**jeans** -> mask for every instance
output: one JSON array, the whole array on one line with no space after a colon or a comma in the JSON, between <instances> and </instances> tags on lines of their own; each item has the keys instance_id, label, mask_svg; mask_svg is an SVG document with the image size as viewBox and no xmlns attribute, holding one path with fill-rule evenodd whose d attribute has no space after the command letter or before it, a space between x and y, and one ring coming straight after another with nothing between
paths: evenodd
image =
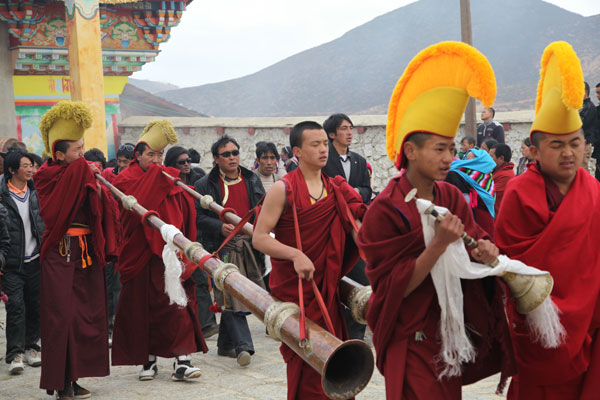
<instances>
[{"instance_id":1,"label":"jeans","mask_svg":"<svg viewBox=\"0 0 600 400\"><path fill-rule=\"evenodd\" d=\"M31 349L41 350L37 343L40 338L40 262L39 258L22 265L21 270L11 269L10 265L5 268L2 278L3 290L9 298L6 306L6 337L7 343L6 362L10 363L19 354Z\"/></svg>"},{"instance_id":2,"label":"jeans","mask_svg":"<svg viewBox=\"0 0 600 400\"><path fill-rule=\"evenodd\" d=\"M217 343L218 348L225 350L235 349L236 355L238 355L243 351L248 351L251 355L254 354L254 349L251 335L245 315L241 315L237 313L226 311L221 314L221 318Z\"/></svg>"}]
</instances>

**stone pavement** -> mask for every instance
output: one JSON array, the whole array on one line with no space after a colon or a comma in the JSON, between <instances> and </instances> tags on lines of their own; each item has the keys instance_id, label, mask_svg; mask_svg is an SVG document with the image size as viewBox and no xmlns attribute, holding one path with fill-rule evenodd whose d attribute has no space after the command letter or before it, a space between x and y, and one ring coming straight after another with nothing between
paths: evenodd
<instances>
[{"instance_id":1,"label":"stone pavement","mask_svg":"<svg viewBox=\"0 0 600 400\"><path fill-rule=\"evenodd\" d=\"M93 399L129 400L138 399L213 399L286 400L286 383L285 366L278 349L278 344L266 336L264 326L256 317L250 316L249 321L256 352L249 367L238 367L235 359L216 356L216 335L207 340L209 350L207 354L194 354L192 364L202 369L203 376L196 380L185 382L171 382L172 360L159 358L159 374L154 381L141 382L137 379L139 368L134 366L111 367L111 376L102 378L86 378L79 381L81 385L93 392ZM0 363L0 399L31 399L48 400L53 399L39 388L40 368L26 367L24 373L17 376L9 376L8 366L3 359ZM494 394L499 376L495 376L463 389L463 398L467 400L488 400L505 398ZM385 398L384 378L375 370L372 380L363 392L357 396L357 400L372 400ZM4 356L6 343L4 330L0 328L0 355ZM0 307L0 322L5 320L4 303Z\"/></svg>"}]
</instances>

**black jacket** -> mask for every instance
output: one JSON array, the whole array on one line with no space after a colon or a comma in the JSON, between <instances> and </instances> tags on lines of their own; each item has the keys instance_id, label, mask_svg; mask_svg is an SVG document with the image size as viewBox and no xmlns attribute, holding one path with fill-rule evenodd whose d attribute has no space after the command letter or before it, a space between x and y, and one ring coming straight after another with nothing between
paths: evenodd
<instances>
[{"instance_id":1,"label":"black jacket","mask_svg":"<svg viewBox=\"0 0 600 400\"><path fill-rule=\"evenodd\" d=\"M25 256L25 233L23 223L16 204L9 191L7 181L3 180L0 184L0 201L7 211L6 221L10 238L10 248L8 251L6 263L6 269L17 270L21 270ZM33 236L37 241L39 247L41 244L44 228L44 224L43 219L39 216L40 208L36 190L32 180L28 181L29 195L29 204L31 227Z\"/></svg>"},{"instance_id":2,"label":"black jacket","mask_svg":"<svg viewBox=\"0 0 600 400\"><path fill-rule=\"evenodd\" d=\"M491 138L495 139L500 143L505 143L505 132L503 126L493 119L488 125L482 123L478 125L477 130L477 138L476 136L477 147L481 147L481 145L486 139Z\"/></svg>"},{"instance_id":3,"label":"black jacket","mask_svg":"<svg viewBox=\"0 0 600 400\"><path fill-rule=\"evenodd\" d=\"M208 252L213 252L219 247L225 238L221 233L222 223L217 214L209 210L202 208L198 200L196 200L198 241L203 245ZM197 192L204 195L210 195L216 203L222 205L221 193L219 179L220 175L219 166L213 168L210 172L195 183L194 187ZM247 189L251 209L255 207L264 195L265 191L259 177L253 172L243 167L239 167Z\"/></svg>"},{"instance_id":4,"label":"black jacket","mask_svg":"<svg viewBox=\"0 0 600 400\"><path fill-rule=\"evenodd\" d=\"M596 130L597 128L597 112L595 107L590 98L584 99L582 108L579 110L579 114L582 121L582 128L586 142L595 145L599 144L596 142L597 136Z\"/></svg>"},{"instance_id":5,"label":"black jacket","mask_svg":"<svg viewBox=\"0 0 600 400\"><path fill-rule=\"evenodd\" d=\"M345 175L339 154L331 142L329 144L329 154L326 166L322 170L326 175L332 178L339 176L346 178L350 186L358 189L364 203L369 203L372 195L372 189L370 183L370 177L365 158L354 152L348 150L348 155L350 159L351 166L350 173L350 177L349 181Z\"/></svg>"}]
</instances>

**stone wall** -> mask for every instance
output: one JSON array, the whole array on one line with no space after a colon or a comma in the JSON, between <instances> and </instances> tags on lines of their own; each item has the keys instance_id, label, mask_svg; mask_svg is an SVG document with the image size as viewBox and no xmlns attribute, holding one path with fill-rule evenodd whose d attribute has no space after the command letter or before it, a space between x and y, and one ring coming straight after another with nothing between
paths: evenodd
<instances>
[{"instance_id":1,"label":"stone wall","mask_svg":"<svg viewBox=\"0 0 600 400\"><path fill-rule=\"evenodd\" d=\"M269 141L275 143L279 149L285 145L289 145L289 131L294 124L304 120L314 120L322 124L326 117L267 118L169 118L178 133L180 146L196 148L202 156L201 165L206 171L211 168L213 159L209 148L223 133L233 137L241 145L241 165L252 168L255 157L255 144L260 141ZM374 169L374 190L381 191L397 171L387 156L385 140L385 125L388 118L384 115L358 115L350 116L356 128L351 149L364 156ZM513 150L513 159L516 163L521 156L520 143L528 135L534 113L530 111L497 113L496 120L504 124L506 129L506 140ZM145 125L157 117L129 117L119 124L119 143L131 142L135 143ZM457 143L464 135L464 126L461 125L457 138Z\"/></svg>"}]
</instances>

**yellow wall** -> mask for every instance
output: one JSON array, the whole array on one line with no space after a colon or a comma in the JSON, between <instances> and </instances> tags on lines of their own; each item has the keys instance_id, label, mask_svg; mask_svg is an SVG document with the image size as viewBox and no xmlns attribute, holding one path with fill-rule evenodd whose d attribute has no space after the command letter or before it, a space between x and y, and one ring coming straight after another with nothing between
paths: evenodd
<instances>
[{"instance_id":1,"label":"yellow wall","mask_svg":"<svg viewBox=\"0 0 600 400\"><path fill-rule=\"evenodd\" d=\"M13 75L13 83L15 96L26 96L32 99L46 99L53 95L62 96L71 94L70 87L70 77L63 75L56 76L46 75ZM104 76L104 91L105 97L111 97L120 95L125 85L128 81L128 76Z\"/></svg>"}]
</instances>

